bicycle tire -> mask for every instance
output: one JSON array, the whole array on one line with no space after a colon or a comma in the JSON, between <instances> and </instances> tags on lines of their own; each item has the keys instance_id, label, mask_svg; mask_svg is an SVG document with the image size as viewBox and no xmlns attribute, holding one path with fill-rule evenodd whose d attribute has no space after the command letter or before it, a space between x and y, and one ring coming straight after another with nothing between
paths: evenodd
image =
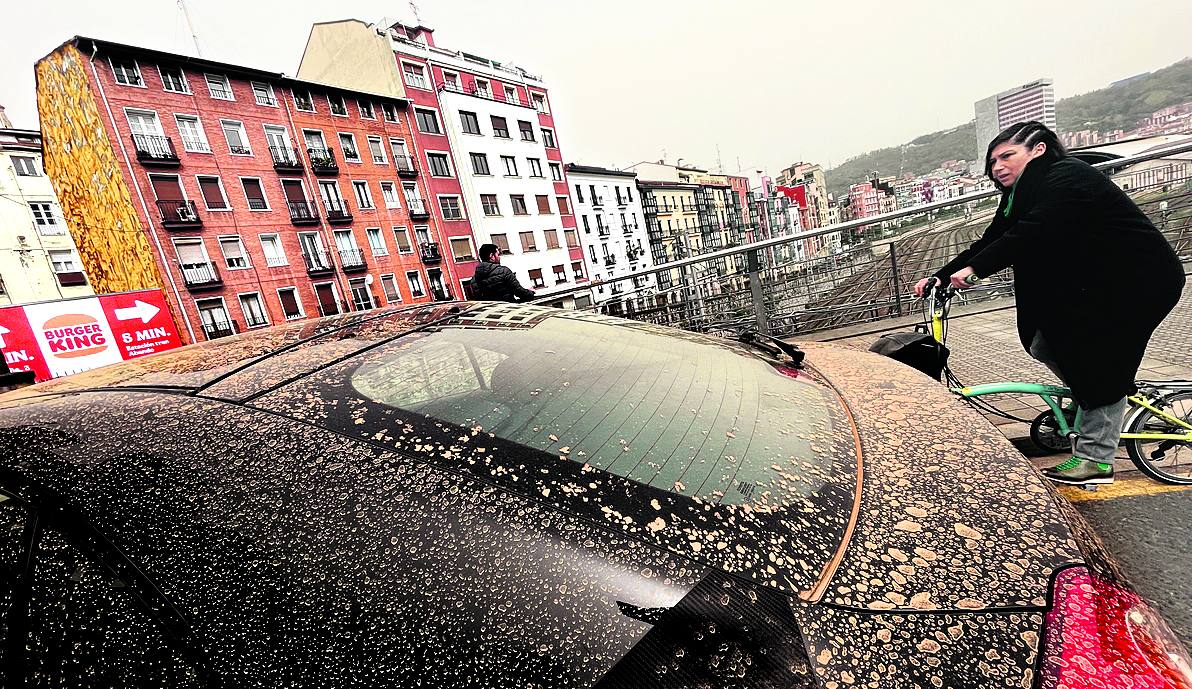
<instances>
[{"instance_id":1,"label":"bicycle tire","mask_svg":"<svg viewBox=\"0 0 1192 689\"><path fill-rule=\"evenodd\" d=\"M1054 413L1049 410L1039 414L1031 423L1030 430L1030 438L1033 444L1042 451L1053 454L1071 451L1071 440L1066 436L1059 435L1059 429ZM1074 414L1065 410L1065 418L1070 428L1074 422Z\"/></svg>"},{"instance_id":2,"label":"bicycle tire","mask_svg":"<svg viewBox=\"0 0 1192 689\"><path fill-rule=\"evenodd\" d=\"M1124 443L1131 460L1142 473L1159 482L1175 485L1192 485L1192 442L1178 441L1147 441L1139 439L1126 439ZM1161 432L1175 429L1184 430L1157 416L1146 408L1140 407L1130 416L1125 429L1125 433ZM1186 420L1192 419L1192 391L1181 391L1166 395L1152 402L1154 406L1173 416Z\"/></svg>"}]
</instances>

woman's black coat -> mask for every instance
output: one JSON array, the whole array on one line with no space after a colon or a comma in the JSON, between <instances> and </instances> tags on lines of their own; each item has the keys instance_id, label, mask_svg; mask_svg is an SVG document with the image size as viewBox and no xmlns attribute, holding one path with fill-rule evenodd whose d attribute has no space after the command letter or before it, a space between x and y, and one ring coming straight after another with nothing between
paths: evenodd
<instances>
[{"instance_id":1,"label":"woman's black coat","mask_svg":"<svg viewBox=\"0 0 1192 689\"><path fill-rule=\"evenodd\" d=\"M1180 299L1185 280L1181 263L1164 237L1128 196L1102 173L1076 158L1030 160L1013 191L1005 190L994 219L981 238L935 275L946 282L951 274L969 265L980 278L1013 266L1019 334L1023 347L1028 349L1036 331L1041 332L1076 400L1087 409L1112 403L1135 391L1133 383L1151 334Z\"/></svg>"}]
</instances>

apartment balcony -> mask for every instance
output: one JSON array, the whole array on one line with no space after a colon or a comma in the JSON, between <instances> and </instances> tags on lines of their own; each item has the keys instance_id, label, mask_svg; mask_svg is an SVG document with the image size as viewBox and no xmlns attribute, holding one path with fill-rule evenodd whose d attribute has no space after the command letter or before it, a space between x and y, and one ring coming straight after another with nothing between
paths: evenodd
<instances>
[{"instance_id":1,"label":"apartment balcony","mask_svg":"<svg viewBox=\"0 0 1192 689\"><path fill-rule=\"evenodd\" d=\"M156 204L159 211L162 227L166 229L190 229L202 227L202 221L197 212L196 204L192 201L175 200L177 201L157 201Z\"/></svg>"},{"instance_id":2,"label":"apartment balcony","mask_svg":"<svg viewBox=\"0 0 1192 689\"><path fill-rule=\"evenodd\" d=\"M236 321L230 319L224 320L221 319L209 322L203 322L202 327L203 332L208 340L212 340L233 335L239 330Z\"/></svg>"},{"instance_id":3,"label":"apartment balcony","mask_svg":"<svg viewBox=\"0 0 1192 689\"><path fill-rule=\"evenodd\" d=\"M677 207L672 205L666 204L659 204L655 212L655 213L659 215L668 214L672 213Z\"/></svg>"},{"instance_id":4,"label":"apartment balcony","mask_svg":"<svg viewBox=\"0 0 1192 689\"><path fill-rule=\"evenodd\" d=\"M696 204L691 204L684 202L680 204L681 212L697 212L698 208Z\"/></svg>"},{"instance_id":5,"label":"apartment balcony","mask_svg":"<svg viewBox=\"0 0 1192 689\"><path fill-rule=\"evenodd\" d=\"M422 219L429 218L430 213L423 201L420 199L407 199L407 210L410 217L416 219Z\"/></svg>"},{"instance_id":6,"label":"apartment balcony","mask_svg":"<svg viewBox=\"0 0 1192 689\"><path fill-rule=\"evenodd\" d=\"M341 261L341 268L345 273L362 271L367 268L367 264L363 254L359 249L341 249L338 251Z\"/></svg>"},{"instance_id":7,"label":"apartment balcony","mask_svg":"<svg viewBox=\"0 0 1192 689\"><path fill-rule=\"evenodd\" d=\"M610 236L611 232L611 228L607 226L599 225L597 228L598 236L601 238L606 238Z\"/></svg>"},{"instance_id":8,"label":"apartment balcony","mask_svg":"<svg viewBox=\"0 0 1192 689\"><path fill-rule=\"evenodd\" d=\"M657 204L650 203L648 204L643 204L643 211L644 215L648 216L653 215L657 215L659 211Z\"/></svg>"},{"instance_id":9,"label":"apartment balcony","mask_svg":"<svg viewBox=\"0 0 1192 689\"><path fill-rule=\"evenodd\" d=\"M292 201L287 203L292 223L297 226L318 224L319 218L317 214L310 203L306 201Z\"/></svg>"},{"instance_id":10,"label":"apartment balcony","mask_svg":"<svg viewBox=\"0 0 1192 689\"><path fill-rule=\"evenodd\" d=\"M187 288L193 291L218 288L222 286L222 280L214 264L207 262L190 264L182 264L181 269L184 283Z\"/></svg>"},{"instance_id":11,"label":"apartment balcony","mask_svg":"<svg viewBox=\"0 0 1192 689\"><path fill-rule=\"evenodd\" d=\"M426 264L439 264L442 260L441 254L438 243L428 242L420 245L420 254L422 262Z\"/></svg>"},{"instance_id":12,"label":"apartment balcony","mask_svg":"<svg viewBox=\"0 0 1192 689\"><path fill-rule=\"evenodd\" d=\"M603 197L597 197L593 196L591 205L595 209L600 208L604 205L604 201Z\"/></svg>"},{"instance_id":13,"label":"apartment balcony","mask_svg":"<svg viewBox=\"0 0 1192 689\"><path fill-rule=\"evenodd\" d=\"M329 223L349 223L353 220L353 216L344 200L325 200L324 203L327 213L327 219Z\"/></svg>"},{"instance_id":14,"label":"apartment balcony","mask_svg":"<svg viewBox=\"0 0 1192 689\"><path fill-rule=\"evenodd\" d=\"M394 164L398 174L401 177L417 177L418 173L417 165L412 157L407 155L394 155Z\"/></svg>"},{"instance_id":15,"label":"apartment balcony","mask_svg":"<svg viewBox=\"0 0 1192 689\"><path fill-rule=\"evenodd\" d=\"M339 168L333 151L326 148L308 148L307 151L311 164L312 171L316 174L328 174L333 175L338 174Z\"/></svg>"},{"instance_id":16,"label":"apartment balcony","mask_svg":"<svg viewBox=\"0 0 1192 689\"><path fill-rule=\"evenodd\" d=\"M617 260L615 255L609 255L604 257L604 265L607 267L615 266Z\"/></svg>"},{"instance_id":17,"label":"apartment balcony","mask_svg":"<svg viewBox=\"0 0 1192 689\"><path fill-rule=\"evenodd\" d=\"M303 163L296 149L286 146L272 146L269 148L273 163L276 172L293 173L301 172L304 168Z\"/></svg>"},{"instance_id":18,"label":"apartment balcony","mask_svg":"<svg viewBox=\"0 0 1192 689\"><path fill-rule=\"evenodd\" d=\"M133 134L132 138L135 147L137 160L144 166L175 167L180 166L180 161L170 137L153 135Z\"/></svg>"},{"instance_id":19,"label":"apartment balcony","mask_svg":"<svg viewBox=\"0 0 1192 689\"><path fill-rule=\"evenodd\" d=\"M307 271L309 275L315 275L328 273L334 270L334 265L329 255L324 250L320 249L313 251L304 248L303 256Z\"/></svg>"},{"instance_id":20,"label":"apartment balcony","mask_svg":"<svg viewBox=\"0 0 1192 689\"><path fill-rule=\"evenodd\" d=\"M631 225L626 223L621 225L623 233L627 235L632 234L636 227L637 226Z\"/></svg>"}]
</instances>

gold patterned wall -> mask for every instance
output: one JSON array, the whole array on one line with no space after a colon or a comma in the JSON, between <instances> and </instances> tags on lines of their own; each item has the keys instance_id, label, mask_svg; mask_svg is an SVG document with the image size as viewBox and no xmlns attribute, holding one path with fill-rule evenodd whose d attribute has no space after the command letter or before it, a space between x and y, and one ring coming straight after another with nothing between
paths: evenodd
<instances>
[{"instance_id":1,"label":"gold patterned wall","mask_svg":"<svg viewBox=\"0 0 1192 689\"><path fill-rule=\"evenodd\" d=\"M162 289L164 284L147 234L137 213L116 153L109 138L97 98L90 85L88 59L76 46L68 42L36 64L37 100L43 140L45 169L52 182L87 276L96 294L148 289ZM165 296L181 333L185 331L175 304L167 291Z\"/></svg>"}]
</instances>

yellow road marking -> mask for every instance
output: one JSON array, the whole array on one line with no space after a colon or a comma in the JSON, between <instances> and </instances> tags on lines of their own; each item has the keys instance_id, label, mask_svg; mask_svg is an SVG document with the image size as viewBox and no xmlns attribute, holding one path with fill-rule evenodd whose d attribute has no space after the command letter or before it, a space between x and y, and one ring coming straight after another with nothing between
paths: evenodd
<instances>
[{"instance_id":1,"label":"yellow road marking","mask_svg":"<svg viewBox=\"0 0 1192 689\"><path fill-rule=\"evenodd\" d=\"M1145 477L1133 477L1114 480L1113 484L1099 487L1097 491L1089 491L1073 486L1057 486L1061 494L1071 502L1098 501L1127 497L1165 493L1192 489L1192 486L1181 486L1162 484Z\"/></svg>"}]
</instances>

